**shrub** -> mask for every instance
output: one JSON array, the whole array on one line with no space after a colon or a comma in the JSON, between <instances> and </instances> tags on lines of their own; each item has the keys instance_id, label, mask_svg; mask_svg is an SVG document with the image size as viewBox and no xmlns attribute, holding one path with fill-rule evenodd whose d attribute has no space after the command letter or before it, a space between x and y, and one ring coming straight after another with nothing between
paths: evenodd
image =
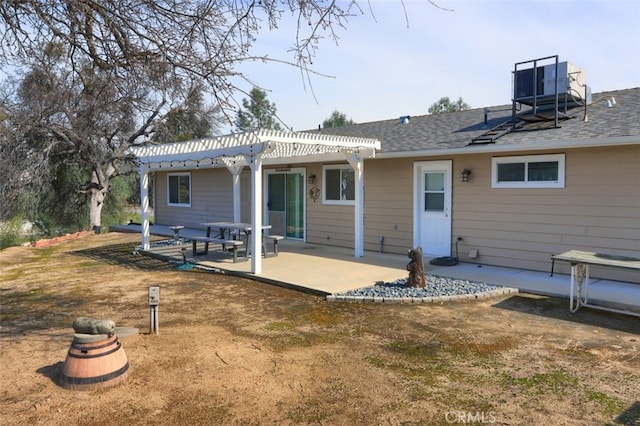
<instances>
[{"instance_id":1,"label":"shrub","mask_svg":"<svg viewBox=\"0 0 640 426\"><path fill-rule=\"evenodd\" d=\"M21 218L16 216L8 222L0 223L0 249L2 249L13 246L19 245L23 240L21 229Z\"/></svg>"}]
</instances>

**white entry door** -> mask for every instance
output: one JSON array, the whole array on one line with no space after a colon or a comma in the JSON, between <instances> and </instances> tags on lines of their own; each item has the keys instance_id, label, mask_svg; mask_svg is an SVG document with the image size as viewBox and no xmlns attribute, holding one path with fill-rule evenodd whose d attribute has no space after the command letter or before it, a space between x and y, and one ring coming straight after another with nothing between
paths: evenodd
<instances>
[{"instance_id":1,"label":"white entry door","mask_svg":"<svg viewBox=\"0 0 640 426\"><path fill-rule=\"evenodd\" d=\"M414 168L415 191L414 202L414 246L421 246L425 256L439 257L451 255L451 185L452 164L451 160L440 161L416 162Z\"/></svg>"}]
</instances>

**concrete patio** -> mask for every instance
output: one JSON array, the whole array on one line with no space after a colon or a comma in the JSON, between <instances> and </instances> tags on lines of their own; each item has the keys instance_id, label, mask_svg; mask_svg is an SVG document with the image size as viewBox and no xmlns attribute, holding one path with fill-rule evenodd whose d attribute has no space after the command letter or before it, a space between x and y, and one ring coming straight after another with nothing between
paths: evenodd
<instances>
[{"instance_id":1,"label":"concrete patio","mask_svg":"<svg viewBox=\"0 0 640 426\"><path fill-rule=\"evenodd\" d=\"M181 264L185 256L188 263L277 285L321 295L331 295L373 285L378 281L388 282L407 277L406 266L409 260L407 256L367 251L363 258L356 258L351 249L312 244L291 240L279 241L279 256L263 258L263 272L257 276L251 273L251 261L233 262L231 255L216 248L211 249L207 255L192 256L192 245L183 241L191 235L202 235L203 230L187 228L180 230L180 243L171 242L174 232L166 226L152 225L151 233L170 243L150 248L147 254ZM483 282L490 284L518 289L522 292L559 297L568 299L570 292L570 276L556 272L552 278L548 272L533 271L476 264L462 263L452 266L435 266L428 263L430 259L425 257L425 273L437 276ZM640 284L629 283L592 278L589 292L592 303L640 312ZM140 227L136 225L110 227L110 232L140 232ZM271 252L274 247L266 247Z\"/></svg>"}]
</instances>

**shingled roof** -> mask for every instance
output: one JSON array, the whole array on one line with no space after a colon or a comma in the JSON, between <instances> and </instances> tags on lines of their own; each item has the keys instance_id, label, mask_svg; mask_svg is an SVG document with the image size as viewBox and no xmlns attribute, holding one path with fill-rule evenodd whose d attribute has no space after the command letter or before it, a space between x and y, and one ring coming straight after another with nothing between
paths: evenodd
<instances>
[{"instance_id":1,"label":"shingled roof","mask_svg":"<svg viewBox=\"0 0 640 426\"><path fill-rule=\"evenodd\" d=\"M439 154L438 152L461 150L467 153L476 149L480 151L504 151L510 148L519 149L533 149L551 146L577 146L582 142L590 146L596 146L600 143L615 144L615 142L640 144L640 87L592 94L592 103L587 106L588 121L584 120L584 107L568 109L565 119L558 123L559 127L552 126L539 130L532 130L538 125L534 124L525 125L524 129L508 133L489 144L472 144L473 139L490 129L512 119L512 104L489 107L485 125L485 108L478 108L464 111L429 115L411 116L408 123L402 125L400 117L388 120L357 124L342 127L317 130L315 132L357 137L375 138L381 141L380 154L407 155ZM616 103L613 107L607 107L607 102L613 97Z\"/></svg>"}]
</instances>

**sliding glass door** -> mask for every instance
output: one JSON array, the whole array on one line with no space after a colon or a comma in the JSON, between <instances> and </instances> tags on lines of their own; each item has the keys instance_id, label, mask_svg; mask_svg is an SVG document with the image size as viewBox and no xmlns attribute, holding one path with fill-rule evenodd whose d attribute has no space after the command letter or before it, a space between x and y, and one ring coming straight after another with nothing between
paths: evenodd
<instances>
[{"instance_id":1,"label":"sliding glass door","mask_svg":"<svg viewBox=\"0 0 640 426\"><path fill-rule=\"evenodd\" d=\"M267 171L267 192L266 196L267 204L268 223L272 226L270 233L277 235L282 235L287 238L304 240L305 236L305 225L304 221L305 215L305 169L290 169L284 170L279 169Z\"/></svg>"}]
</instances>

